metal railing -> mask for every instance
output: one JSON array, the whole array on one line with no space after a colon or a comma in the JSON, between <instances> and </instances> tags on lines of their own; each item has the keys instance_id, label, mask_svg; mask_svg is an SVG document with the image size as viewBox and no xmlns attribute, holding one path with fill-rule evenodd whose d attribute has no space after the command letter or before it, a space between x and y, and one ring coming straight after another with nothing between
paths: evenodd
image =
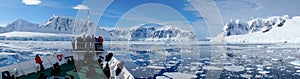
<instances>
[{"instance_id":1,"label":"metal railing","mask_svg":"<svg viewBox=\"0 0 300 79\"><path fill-rule=\"evenodd\" d=\"M10 71L8 72L12 75L9 76L19 77L25 75L27 75L31 73L35 73L39 71L39 67L36 63L35 60L30 60L28 61L19 63L11 65L5 66L0 68L0 71L1 73L5 71ZM66 63L66 61L64 58L62 61L58 61L58 59L53 55L49 56L46 56L42 57L43 63L44 68L46 69L51 68L53 64L58 62L58 63L62 64ZM2 79L2 74L0 78L1 79Z\"/></svg>"}]
</instances>

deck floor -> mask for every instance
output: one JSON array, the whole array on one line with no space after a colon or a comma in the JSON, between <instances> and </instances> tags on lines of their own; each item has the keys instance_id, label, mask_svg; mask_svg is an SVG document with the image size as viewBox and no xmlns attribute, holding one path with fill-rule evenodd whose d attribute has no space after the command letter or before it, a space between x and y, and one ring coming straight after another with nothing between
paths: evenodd
<instances>
[{"instance_id":1,"label":"deck floor","mask_svg":"<svg viewBox=\"0 0 300 79\"><path fill-rule=\"evenodd\" d=\"M84 65L82 65L82 67L76 72L74 72L74 68L75 66L73 62L71 63L64 64L60 66L60 72L58 76L59 77L64 77L73 76L74 78L75 79L107 79L107 78L104 74L102 68L97 64L94 65L94 68L96 72L95 74L88 74L92 76L88 77L86 75L87 70L88 72L88 67ZM41 73L44 73L47 77L51 77L51 69L53 68L48 68L50 69L46 69L46 70L35 73L33 73L26 75L18 77L17 79L37 79Z\"/></svg>"}]
</instances>

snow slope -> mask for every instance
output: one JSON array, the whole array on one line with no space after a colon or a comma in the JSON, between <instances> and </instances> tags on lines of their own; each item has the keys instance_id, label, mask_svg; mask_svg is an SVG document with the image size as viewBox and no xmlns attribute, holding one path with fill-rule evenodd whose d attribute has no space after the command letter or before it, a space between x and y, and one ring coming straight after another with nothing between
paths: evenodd
<instances>
[{"instance_id":1,"label":"snow slope","mask_svg":"<svg viewBox=\"0 0 300 79\"><path fill-rule=\"evenodd\" d=\"M128 39L126 40L139 41L186 41L195 40L197 39L195 34L190 30L181 28L181 27L169 25L165 25L154 23L148 23L146 24L142 24L134 26L130 28L117 28L113 30L110 31L110 32L113 36L117 36L121 38Z\"/></svg>"},{"instance_id":2,"label":"snow slope","mask_svg":"<svg viewBox=\"0 0 300 79\"><path fill-rule=\"evenodd\" d=\"M286 21L287 18L288 20L288 16L286 15L282 16L274 16L266 19L258 18L251 20L247 22L241 21L242 20L237 20L233 21L233 20L227 23L226 24L223 29L225 33L225 36L240 35L241 35L257 32L261 31L262 32L266 32L272 29L272 28L281 27L283 26Z\"/></svg>"},{"instance_id":3,"label":"snow slope","mask_svg":"<svg viewBox=\"0 0 300 79\"><path fill-rule=\"evenodd\" d=\"M244 35L234 35L225 37L225 41L231 43L284 43L282 42L289 43L300 43L300 16L295 16L289 19L285 19L285 22L283 23L282 24L283 20L274 20L271 22L275 22L275 25L271 26L273 28L267 31L258 31L254 32ZM268 27L270 26L266 26L264 27ZM260 21L259 23L261 23Z\"/></svg>"}]
</instances>

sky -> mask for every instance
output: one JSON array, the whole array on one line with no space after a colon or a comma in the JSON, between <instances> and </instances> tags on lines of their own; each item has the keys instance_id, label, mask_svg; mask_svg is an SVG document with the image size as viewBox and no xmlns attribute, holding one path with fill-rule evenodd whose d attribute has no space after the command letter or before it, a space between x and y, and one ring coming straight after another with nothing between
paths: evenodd
<instances>
[{"instance_id":1,"label":"sky","mask_svg":"<svg viewBox=\"0 0 300 79\"><path fill-rule=\"evenodd\" d=\"M73 9L72 8L72 7L82 3L82 0L71 0L73 1L67 0L41 0L43 1L37 0L1 0L0 3L0 26L5 26L5 25L14 21L18 19L22 19L26 20L30 22L39 24L48 20L52 15L69 16L76 16L77 10Z\"/></svg>"},{"instance_id":2,"label":"sky","mask_svg":"<svg viewBox=\"0 0 300 79\"><path fill-rule=\"evenodd\" d=\"M155 22L176 22L185 20L192 24L205 24L204 17L188 2L194 0L116 0L111 4L110 4L104 12L99 21L98 25L105 27L115 27L116 25L120 25L127 26L136 25L140 23ZM76 17L78 10L84 8L88 10L89 6L81 5L83 2L83 0L0 0L0 26L4 26L18 19L23 19L28 21L34 23L40 24L48 20L52 15ZM272 16L280 16L284 15L295 16L300 16L300 0L213 0L223 21L227 22L233 19L240 19L246 21L255 18L260 17L264 18Z\"/></svg>"}]
</instances>

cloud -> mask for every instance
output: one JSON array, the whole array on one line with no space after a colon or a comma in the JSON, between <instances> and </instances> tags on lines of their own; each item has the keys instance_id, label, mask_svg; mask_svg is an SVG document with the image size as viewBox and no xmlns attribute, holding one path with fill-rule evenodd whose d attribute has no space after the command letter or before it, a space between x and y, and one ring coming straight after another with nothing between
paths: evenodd
<instances>
[{"instance_id":1,"label":"cloud","mask_svg":"<svg viewBox=\"0 0 300 79\"><path fill-rule=\"evenodd\" d=\"M38 5L42 3L42 1L40 0L22 0L22 4L23 3L26 5Z\"/></svg>"},{"instance_id":2,"label":"cloud","mask_svg":"<svg viewBox=\"0 0 300 79\"><path fill-rule=\"evenodd\" d=\"M82 10L90 9L89 8L89 7L85 5L80 4L75 6L74 5L73 9Z\"/></svg>"}]
</instances>

